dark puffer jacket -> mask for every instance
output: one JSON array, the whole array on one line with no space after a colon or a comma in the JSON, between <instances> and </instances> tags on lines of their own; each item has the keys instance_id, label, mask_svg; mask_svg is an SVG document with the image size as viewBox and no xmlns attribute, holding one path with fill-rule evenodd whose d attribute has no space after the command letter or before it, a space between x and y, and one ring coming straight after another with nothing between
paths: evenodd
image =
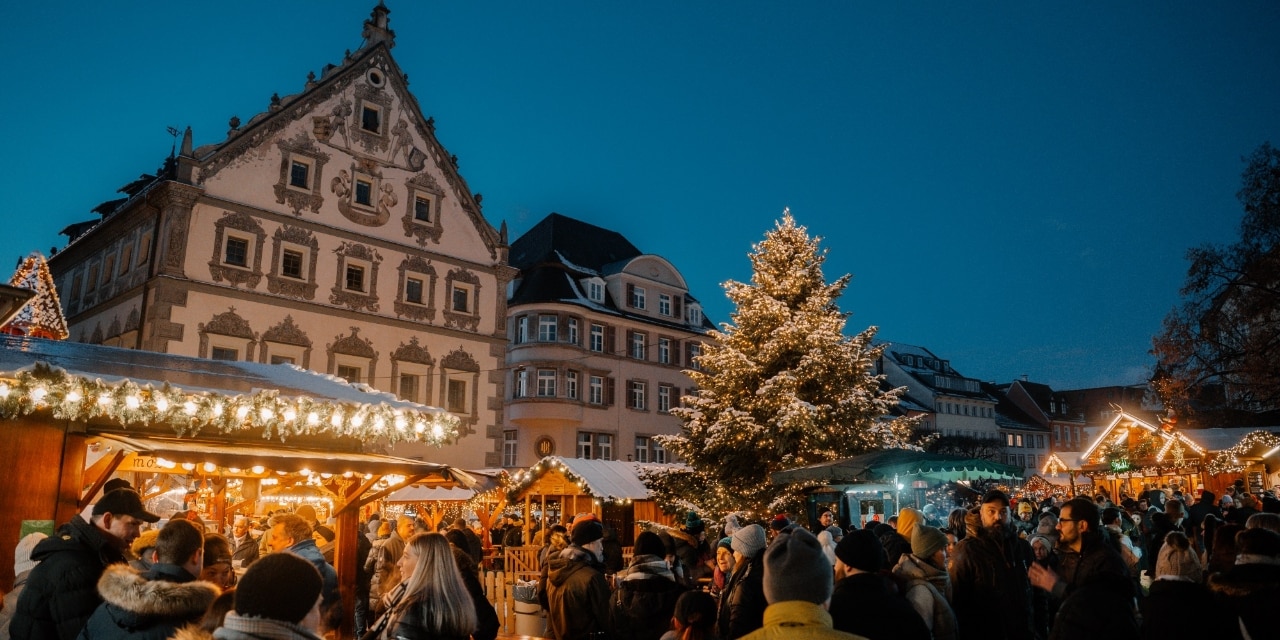
<instances>
[{"instance_id":1,"label":"dark puffer jacket","mask_svg":"<svg viewBox=\"0 0 1280 640\"><path fill-rule=\"evenodd\" d=\"M960 640L1025 640L1033 637L1032 611L1035 602L1027 572L1034 558L1028 542L1017 537L1011 524L996 534L983 528L978 510L974 509L966 515L966 537L957 543L950 570L953 598L951 603L957 620Z\"/></svg>"},{"instance_id":2,"label":"dark puffer jacket","mask_svg":"<svg viewBox=\"0 0 1280 640\"><path fill-rule=\"evenodd\" d=\"M642 554L634 558L624 574L618 574L618 585L612 596L611 609L616 637L623 640L658 640L668 630L675 608L676 601L685 590L675 579L664 559L658 555Z\"/></svg>"},{"instance_id":3,"label":"dark puffer jacket","mask_svg":"<svg viewBox=\"0 0 1280 640\"><path fill-rule=\"evenodd\" d=\"M477 628L472 634L473 640L494 640L500 627L500 623L493 605L488 601L478 576L473 572L465 570L466 566L472 560L468 554L457 548L453 548L455 562L461 574L465 586L472 599L476 614Z\"/></svg>"},{"instance_id":4,"label":"dark puffer jacket","mask_svg":"<svg viewBox=\"0 0 1280 640\"><path fill-rule=\"evenodd\" d=\"M577 546L570 546L548 561L547 595L548 599L548 628L555 637L561 640L577 640L599 634L607 638L613 637L609 606L610 590L603 574L603 566L587 551Z\"/></svg>"},{"instance_id":5,"label":"dark puffer jacket","mask_svg":"<svg viewBox=\"0 0 1280 640\"><path fill-rule=\"evenodd\" d=\"M844 578L834 585L829 610L832 617L834 629L873 640L928 640L932 637L929 629L919 614L905 598L891 590L886 577L878 573L858 573Z\"/></svg>"},{"instance_id":6,"label":"dark puffer jacket","mask_svg":"<svg viewBox=\"0 0 1280 640\"><path fill-rule=\"evenodd\" d=\"M98 528L78 515L58 529L55 535L39 543L33 551L32 558L40 563L32 572L18 602L17 609L10 624L10 637L14 640L73 640L102 601L97 589L98 580L108 565L127 562L122 552L111 544Z\"/></svg>"},{"instance_id":7,"label":"dark puffer jacket","mask_svg":"<svg viewBox=\"0 0 1280 640\"><path fill-rule=\"evenodd\" d=\"M717 636L722 640L734 640L762 627L764 614L767 604L763 591L763 549L756 556L740 563L730 578L723 595L717 620Z\"/></svg>"},{"instance_id":8,"label":"dark puffer jacket","mask_svg":"<svg viewBox=\"0 0 1280 640\"><path fill-rule=\"evenodd\" d=\"M1274 637L1275 627L1275 606L1280 600L1280 565L1251 563L1235 565L1227 571L1211 575L1208 580L1208 586L1216 599L1238 617L1252 638Z\"/></svg>"},{"instance_id":9,"label":"dark puffer jacket","mask_svg":"<svg viewBox=\"0 0 1280 640\"><path fill-rule=\"evenodd\" d=\"M171 637L179 627L198 620L221 591L214 584L197 580L189 572L175 565L156 563L149 572L140 573L123 564L109 566L97 584L104 601L95 611L80 634L81 640L100 640L131 638L162 640Z\"/></svg>"}]
</instances>

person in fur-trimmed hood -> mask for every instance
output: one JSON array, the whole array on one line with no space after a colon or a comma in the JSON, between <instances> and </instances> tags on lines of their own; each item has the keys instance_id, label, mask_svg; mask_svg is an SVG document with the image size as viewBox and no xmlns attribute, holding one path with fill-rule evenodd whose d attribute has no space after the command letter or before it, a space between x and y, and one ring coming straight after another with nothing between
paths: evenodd
<instances>
[{"instance_id":1,"label":"person in fur-trimmed hood","mask_svg":"<svg viewBox=\"0 0 1280 640\"><path fill-rule=\"evenodd\" d=\"M221 592L214 584L195 579L203 564L203 534L195 524L185 520L172 520L162 528L156 540L156 561L147 572L139 572L125 564L118 564L108 567L98 582L98 590L104 601L94 612L79 635L79 640L104 640L122 638L165 639L173 635L177 629L200 618Z\"/></svg>"},{"instance_id":2,"label":"person in fur-trimmed hood","mask_svg":"<svg viewBox=\"0 0 1280 640\"><path fill-rule=\"evenodd\" d=\"M1227 571L1211 575L1208 580L1208 587L1218 601L1227 605L1238 618L1251 638L1273 637L1275 629L1274 610L1275 603L1280 600L1280 534L1266 529L1255 528L1242 531L1236 536L1238 554L1236 564Z\"/></svg>"},{"instance_id":3,"label":"person in fur-trimmed hood","mask_svg":"<svg viewBox=\"0 0 1280 640\"><path fill-rule=\"evenodd\" d=\"M620 640L658 640L668 629L678 598L685 589L679 583L665 560L665 545L656 533L644 530L635 539L633 560L625 570L617 575L617 587L612 596L611 608L615 632Z\"/></svg>"}]
</instances>

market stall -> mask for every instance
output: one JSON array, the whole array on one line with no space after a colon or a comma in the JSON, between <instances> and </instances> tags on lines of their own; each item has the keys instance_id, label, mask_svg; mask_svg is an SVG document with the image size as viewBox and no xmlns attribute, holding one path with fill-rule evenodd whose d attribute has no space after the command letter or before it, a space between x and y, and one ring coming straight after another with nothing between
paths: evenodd
<instances>
[{"instance_id":1,"label":"market stall","mask_svg":"<svg viewBox=\"0 0 1280 640\"><path fill-rule=\"evenodd\" d=\"M440 486L475 486L474 477L446 465L381 455L384 445L402 439L441 444L457 436L456 419L441 410L399 400L388 394L287 365L216 361L58 341L0 337L0 482L12 489L0 496L0 548L13 548L22 529L64 523L98 498L101 487L113 476L128 479L152 504L196 509L210 526L223 530L236 513L252 513L254 502L274 486L312 486L331 494L337 534L335 564L343 590L346 627L338 633L349 638L355 575L355 547L360 507L412 483ZM12 566L0 565L0 590L12 586Z\"/></svg>"}]
</instances>

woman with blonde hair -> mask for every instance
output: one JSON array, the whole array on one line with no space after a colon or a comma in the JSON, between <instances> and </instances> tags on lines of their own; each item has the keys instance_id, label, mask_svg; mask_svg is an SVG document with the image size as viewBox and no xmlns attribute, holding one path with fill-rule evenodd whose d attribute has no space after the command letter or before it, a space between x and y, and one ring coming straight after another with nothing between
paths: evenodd
<instances>
[{"instance_id":1,"label":"woman with blonde hair","mask_svg":"<svg viewBox=\"0 0 1280 640\"><path fill-rule=\"evenodd\" d=\"M398 563L402 581L389 595L391 602L388 612L365 637L417 640L468 640L477 627L477 617L475 605L455 561L453 551L444 535L437 533L421 533L410 538Z\"/></svg>"}]
</instances>

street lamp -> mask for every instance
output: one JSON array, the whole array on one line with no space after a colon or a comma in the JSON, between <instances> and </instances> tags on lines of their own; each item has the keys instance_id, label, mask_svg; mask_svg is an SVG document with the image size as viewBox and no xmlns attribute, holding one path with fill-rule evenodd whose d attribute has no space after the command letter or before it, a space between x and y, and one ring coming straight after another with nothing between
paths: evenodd
<instances>
[{"instance_id":1,"label":"street lamp","mask_svg":"<svg viewBox=\"0 0 1280 640\"><path fill-rule=\"evenodd\" d=\"M901 508L900 503L900 493L904 486L899 479L897 474L894 475L894 485L896 489L895 496L895 515L900 512Z\"/></svg>"}]
</instances>

